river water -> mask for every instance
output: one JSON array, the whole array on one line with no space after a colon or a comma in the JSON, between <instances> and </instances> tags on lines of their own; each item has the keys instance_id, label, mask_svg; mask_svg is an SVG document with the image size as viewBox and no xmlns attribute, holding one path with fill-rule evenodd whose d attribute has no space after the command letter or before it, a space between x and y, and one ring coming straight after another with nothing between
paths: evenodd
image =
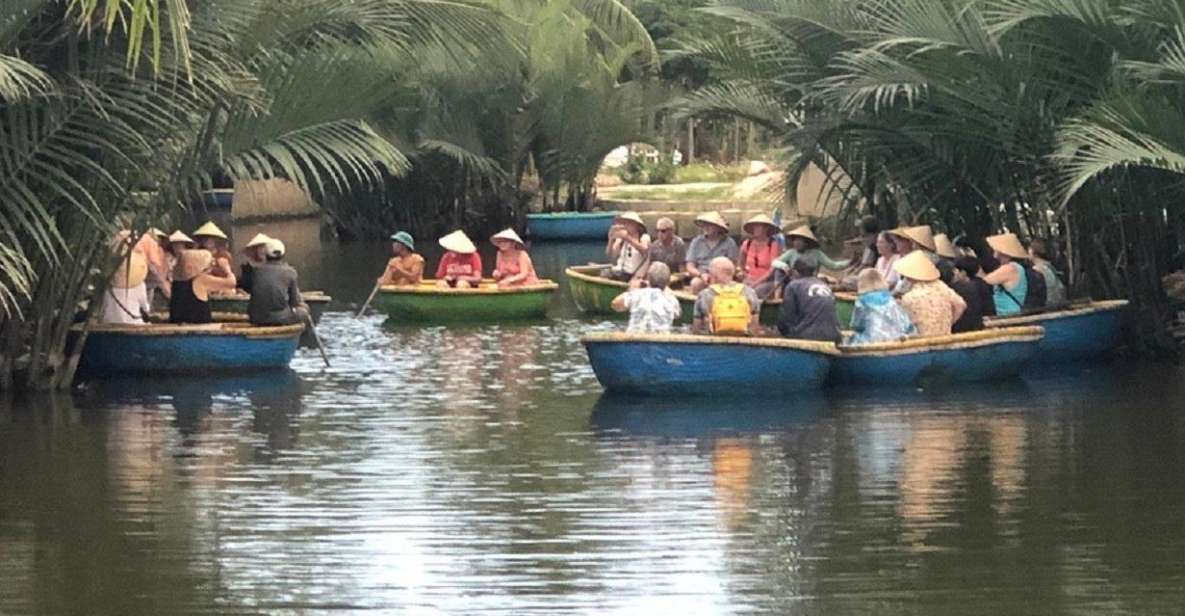
<instances>
[{"instance_id":1,"label":"river water","mask_svg":"<svg viewBox=\"0 0 1185 616\"><path fill-rule=\"evenodd\" d=\"M307 350L282 374L191 379L125 379L86 383L75 396L0 402L0 614L693 614L1181 614L1185 607L1185 392L1179 369L1148 365L1096 364L986 387L921 391L910 388L848 391L790 398L763 395L678 402L603 398L578 340L583 331L620 327L620 323L580 320L561 294L550 322L478 327L385 327L378 316L356 320L345 310L365 296L382 263L382 246L349 245L304 260L305 280L343 299L321 324L333 368ZM557 276L563 264L596 259L600 246L543 244L533 249L542 274Z\"/></svg>"}]
</instances>

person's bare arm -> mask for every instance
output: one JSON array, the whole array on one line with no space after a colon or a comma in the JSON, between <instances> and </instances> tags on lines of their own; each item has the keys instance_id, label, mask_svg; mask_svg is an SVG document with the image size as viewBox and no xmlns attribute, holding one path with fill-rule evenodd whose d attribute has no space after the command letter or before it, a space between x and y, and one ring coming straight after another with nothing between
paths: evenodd
<instances>
[{"instance_id":1,"label":"person's bare arm","mask_svg":"<svg viewBox=\"0 0 1185 616\"><path fill-rule=\"evenodd\" d=\"M611 304L612 309L618 312L624 312L628 310L627 299L628 292L617 295L612 301Z\"/></svg>"},{"instance_id":2,"label":"person's bare arm","mask_svg":"<svg viewBox=\"0 0 1185 616\"><path fill-rule=\"evenodd\" d=\"M1007 286L1012 281L1014 284L1016 267L1000 266L991 272L982 276L983 280L989 284L994 286L1001 285Z\"/></svg>"}]
</instances>

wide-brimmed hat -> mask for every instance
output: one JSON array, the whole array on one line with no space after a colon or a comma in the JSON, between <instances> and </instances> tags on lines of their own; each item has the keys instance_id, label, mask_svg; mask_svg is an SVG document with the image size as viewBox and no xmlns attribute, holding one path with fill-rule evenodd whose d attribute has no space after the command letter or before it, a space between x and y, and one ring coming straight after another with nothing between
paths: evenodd
<instances>
[{"instance_id":1,"label":"wide-brimmed hat","mask_svg":"<svg viewBox=\"0 0 1185 616\"><path fill-rule=\"evenodd\" d=\"M758 225L766 225L772 229L771 234L776 233L781 230L767 215L759 213L746 221L742 226L743 230L747 233L752 234L751 227Z\"/></svg>"},{"instance_id":2,"label":"wide-brimmed hat","mask_svg":"<svg viewBox=\"0 0 1185 616\"><path fill-rule=\"evenodd\" d=\"M911 280L923 282L938 280L940 276L940 272L927 255L922 250L915 250L894 263L893 267L899 274Z\"/></svg>"},{"instance_id":3,"label":"wide-brimmed hat","mask_svg":"<svg viewBox=\"0 0 1185 616\"><path fill-rule=\"evenodd\" d=\"M707 224L713 225L726 231L726 233L729 229L727 221L716 211L711 211L700 214L695 219L696 225Z\"/></svg>"},{"instance_id":4,"label":"wide-brimmed hat","mask_svg":"<svg viewBox=\"0 0 1185 616\"><path fill-rule=\"evenodd\" d=\"M510 227L499 232L491 237L491 242L495 243L499 240L511 241L517 244L520 248L525 247L525 244L518 234Z\"/></svg>"},{"instance_id":5,"label":"wide-brimmed hat","mask_svg":"<svg viewBox=\"0 0 1185 616\"><path fill-rule=\"evenodd\" d=\"M616 215L613 221L615 223L622 221L628 221L637 224L642 228L643 232L647 231L647 226L638 213L632 211L628 211Z\"/></svg>"},{"instance_id":6,"label":"wide-brimmed hat","mask_svg":"<svg viewBox=\"0 0 1185 616\"><path fill-rule=\"evenodd\" d=\"M405 246L410 250L414 251L415 250L413 237L408 232L400 231L390 237L391 241L399 243Z\"/></svg>"},{"instance_id":7,"label":"wide-brimmed hat","mask_svg":"<svg viewBox=\"0 0 1185 616\"><path fill-rule=\"evenodd\" d=\"M179 230L177 230L167 237L170 244L175 243L182 243L195 244L194 240Z\"/></svg>"},{"instance_id":8,"label":"wide-brimmed hat","mask_svg":"<svg viewBox=\"0 0 1185 616\"><path fill-rule=\"evenodd\" d=\"M212 237L225 240L229 239L227 235L216 225L212 221L206 223L193 232L193 237Z\"/></svg>"},{"instance_id":9,"label":"wide-brimmed hat","mask_svg":"<svg viewBox=\"0 0 1185 616\"><path fill-rule=\"evenodd\" d=\"M210 251L202 249L183 250L179 256L174 275L175 279L183 281L192 279L208 270L214 264L214 259L213 255Z\"/></svg>"},{"instance_id":10,"label":"wide-brimmed hat","mask_svg":"<svg viewBox=\"0 0 1185 616\"><path fill-rule=\"evenodd\" d=\"M463 254L471 254L476 252L477 248L462 230L457 230L439 239L439 244L446 250Z\"/></svg>"},{"instance_id":11,"label":"wide-brimmed hat","mask_svg":"<svg viewBox=\"0 0 1185 616\"><path fill-rule=\"evenodd\" d=\"M934 253L936 248L933 234L930 225L922 225L905 228L903 232L905 237L911 240L916 244Z\"/></svg>"},{"instance_id":12,"label":"wide-brimmed hat","mask_svg":"<svg viewBox=\"0 0 1185 616\"><path fill-rule=\"evenodd\" d=\"M265 252L268 259L277 259L282 258L286 252L285 244L281 240L273 238L269 238L265 245Z\"/></svg>"},{"instance_id":13,"label":"wide-brimmed hat","mask_svg":"<svg viewBox=\"0 0 1185 616\"><path fill-rule=\"evenodd\" d=\"M961 254L952 243L946 234L936 234L933 239L935 246L935 251L938 256L950 259L958 258Z\"/></svg>"},{"instance_id":14,"label":"wide-brimmed hat","mask_svg":"<svg viewBox=\"0 0 1185 616\"><path fill-rule=\"evenodd\" d=\"M122 259L119 266L110 279L110 285L115 288L122 289L132 288L141 284L146 280L148 272L147 259L143 253L134 251Z\"/></svg>"},{"instance_id":15,"label":"wide-brimmed hat","mask_svg":"<svg viewBox=\"0 0 1185 616\"><path fill-rule=\"evenodd\" d=\"M244 249L248 249L253 248L257 246L262 246L266 245L271 238L265 234L259 233L251 239L245 246Z\"/></svg>"},{"instance_id":16,"label":"wide-brimmed hat","mask_svg":"<svg viewBox=\"0 0 1185 616\"><path fill-rule=\"evenodd\" d=\"M809 226L803 225L789 231L785 234L787 238L799 237L810 241L816 244L820 243L817 237L813 233Z\"/></svg>"},{"instance_id":17,"label":"wide-brimmed hat","mask_svg":"<svg viewBox=\"0 0 1185 616\"><path fill-rule=\"evenodd\" d=\"M1029 255L1015 234L1011 233L1004 233L987 237L986 240L989 246L995 251L1015 259L1028 259Z\"/></svg>"}]
</instances>

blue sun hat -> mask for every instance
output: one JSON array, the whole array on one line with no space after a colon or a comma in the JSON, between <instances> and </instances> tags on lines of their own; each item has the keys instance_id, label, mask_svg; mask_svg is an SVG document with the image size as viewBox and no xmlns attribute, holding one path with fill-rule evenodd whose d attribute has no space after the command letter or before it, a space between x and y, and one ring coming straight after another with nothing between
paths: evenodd
<instances>
[{"instance_id":1,"label":"blue sun hat","mask_svg":"<svg viewBox=\"0 0 1185 616\"><path fill-rule=\"evenodd\" d=\"M392 235L390 239L395 242L398 242L404 245L410 250L415 250L413 237L408 232L401 231Z\"/></svg>"}]
</instances>

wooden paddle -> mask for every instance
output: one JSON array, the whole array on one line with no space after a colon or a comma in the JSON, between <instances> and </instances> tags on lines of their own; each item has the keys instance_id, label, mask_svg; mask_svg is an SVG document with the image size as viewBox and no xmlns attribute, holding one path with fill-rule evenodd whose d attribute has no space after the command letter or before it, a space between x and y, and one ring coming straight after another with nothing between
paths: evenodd
<instances>
[{"instance_id":1,"label":"wooden paddle","mask_svg":"<svg viewBox=\"0 0 1185 616\"><path fill-rule=\"evenodd\" d=\"M311 315L310 313L305 313L305 322L313 336L326 367L330 367L330 362L328 358L322 341L318 333Z\"/></svg>"},{"instance_id":2,"label":"wooden paddle","mask_svg":"<svg viewBox=\"0 0 1185 616\"><path fill-rule=\"evenodd\" d=\"M365 302L359 311L356 315L356 318L361 318L364 314L373 300L379 290L382 284L377 282L375 286Z\"/></svg>"}]
</instances>

